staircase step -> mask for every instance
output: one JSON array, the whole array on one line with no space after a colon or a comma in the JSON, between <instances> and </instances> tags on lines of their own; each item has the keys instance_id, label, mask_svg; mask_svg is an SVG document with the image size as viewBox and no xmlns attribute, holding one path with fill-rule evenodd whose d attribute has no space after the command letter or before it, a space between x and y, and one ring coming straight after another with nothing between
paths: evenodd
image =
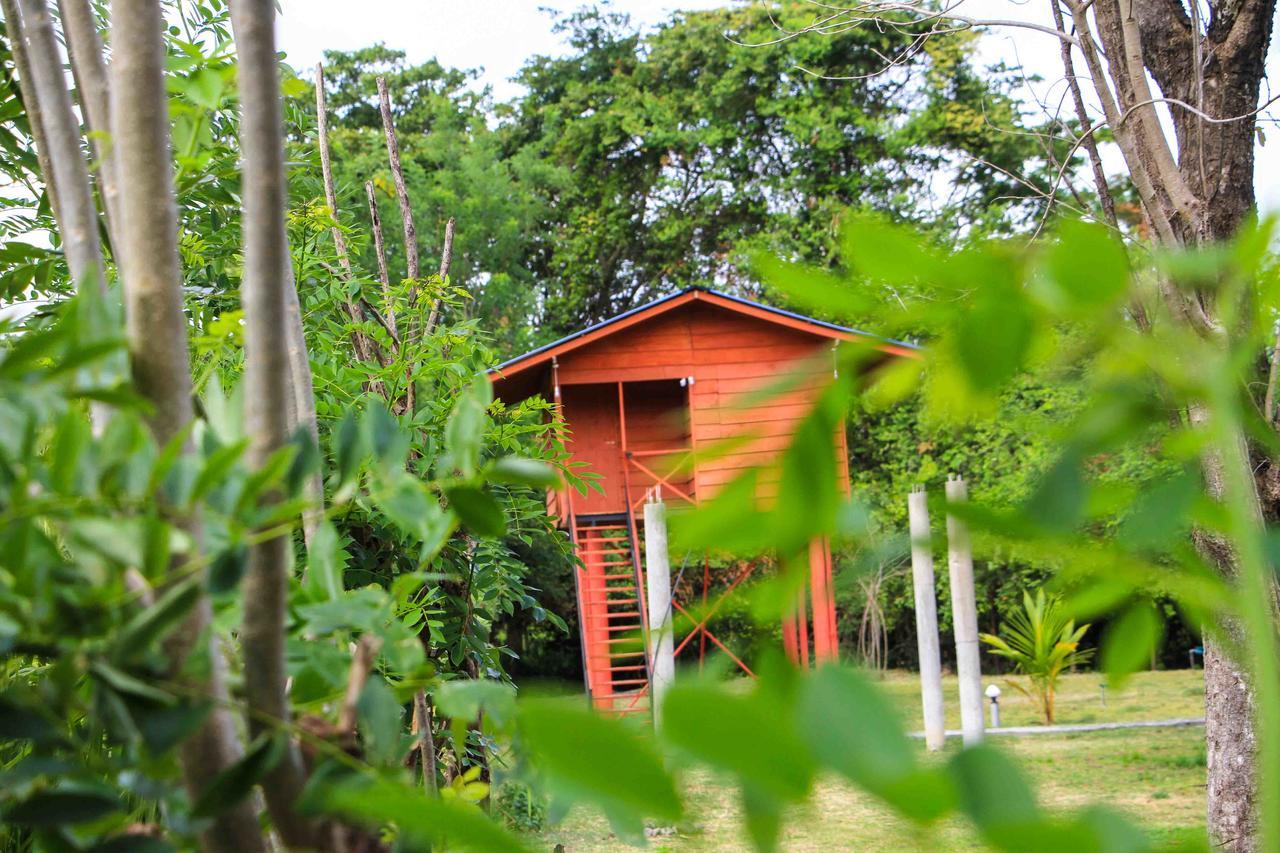
<instances>
[{"instance_id":1,"label":"staircase step","mask_svg":"<svg viewBox=\"0 0 1280 853\"><path fill-rule=\"evenodd\" d=\"M646 688L649 684L647 660L643 642L644 622L642 615L644 593L635 559L638 540L633 539L629 520L612 519L606 524L591 526L580 521L576 527L575 548L577 556L588 565L580 566L578 575L582 609L581 619L590 684L595 685L594 706L607 713L614 714L650 713L650 703Z\"/></svg>"}]
</instances>

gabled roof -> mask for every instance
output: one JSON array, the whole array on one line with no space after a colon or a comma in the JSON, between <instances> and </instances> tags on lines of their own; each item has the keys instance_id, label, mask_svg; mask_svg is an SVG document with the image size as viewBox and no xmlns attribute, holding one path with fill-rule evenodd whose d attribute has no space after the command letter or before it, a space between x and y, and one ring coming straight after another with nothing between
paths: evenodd
<instances>
[{"instance_id":1,"label":"gabled roof","mask_svg":"<svg viewBox=\"0 0 1280 853\"><path fill-rule=\"evenodd\" d=\"M489 372L508 378L639 323L693 302L700 302L832 340L863 341L884 352L896 355L914 356L918 348L910 343L884 338L702 287L690 287L669 296L663 297L615 316L509 360Z\"/></svg>"}]
</instances>

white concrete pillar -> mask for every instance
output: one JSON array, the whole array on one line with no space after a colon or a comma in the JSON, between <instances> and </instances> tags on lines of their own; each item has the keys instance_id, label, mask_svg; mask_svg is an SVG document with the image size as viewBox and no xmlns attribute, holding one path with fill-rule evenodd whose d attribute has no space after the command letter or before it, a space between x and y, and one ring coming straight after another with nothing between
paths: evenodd
<instances>
[{"instance_id":1,"label":"white concrete pillar","mask_svg":"<svg viewBox=\"0 0 1280 853\"><path fill-rule=\"evenodd\" d=\"M926 746L931 751L941 749L945 741L945 727L934 574L927 500L927 494L919 487L910 492L908 503L912 562L912 572L916 618L924 727Z\"/></svg>"},{"instance_id":2,"label":"white concrete pillar","mask_svg":"<svg viewBox=\"0 0 1280 853\"><path fill-rule=\"evenodd\" d=\"M954 634L956 650L960 709L964 744L969 745L981 742L984 734L980 656L975 588L970 538L966 525L952 513L948 511L947 522L949 554L949 572ZM959 476L947 479L946 494L949 507L967 502L967 485Z\"/></svg>"},{"instance_id":3,"label":"white concrete pillar","mask_svg":"<svg viewBox=\"0 0 1280 853\"><path fill-rule=\"evenodd\" d=\"M655 728L661 726L661 704L669 687L674 681L674 654L669 557L665 505L661 500L650 500L644 506L645 568L649 628L648 632L651 703Z\"/></svg>"}]
</instances>

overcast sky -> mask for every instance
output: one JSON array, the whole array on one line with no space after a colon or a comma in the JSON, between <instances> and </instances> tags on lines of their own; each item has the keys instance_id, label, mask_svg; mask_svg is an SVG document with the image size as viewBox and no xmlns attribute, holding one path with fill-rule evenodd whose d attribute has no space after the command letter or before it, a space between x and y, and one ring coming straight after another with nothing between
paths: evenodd
<instances>
[{"instance_id":1,"label":"overcast sky","mask_svg":"<svg viewBox=\"0 0 1280 853\"><path fill-rule=\"evenodd\" d=\"M518 95L519 87L509 81L530 56L563 52L560 36L552 32L552 16L540 10L543 6L567 11L583 4L558 0L310 0L284 0L278 37L291 65L301 70L320 60L325 49L354 49L380 42L404 51L412 62L436 57L443 65L483 69L482 81L492 86L498 100ZM1026 30L1002 29L983 38L981 60L1022 66L1030 76L1042 77L1045 82L1029 84L1024 97L1058 104L1064 89L1056 41L1050 36ZM1280 212L1280 131L1272 119L1262 126L1272 138L1269 146L1258 148L1256 182L1259 201L1264 210ZM673 10L708 8L724 5L731 0L616 0L613 8L630 14L640 24L652 25L668 17ZM1024 0L968 0L962 11L976 17L1042 21L1048 14L1045 3L1030 4ZM1274 40L1267 67L1272 80L1280 79L1280 51ZM1117 171L1121 164L1112 157L1108 170Z\"/></svg>"}]
</instances>

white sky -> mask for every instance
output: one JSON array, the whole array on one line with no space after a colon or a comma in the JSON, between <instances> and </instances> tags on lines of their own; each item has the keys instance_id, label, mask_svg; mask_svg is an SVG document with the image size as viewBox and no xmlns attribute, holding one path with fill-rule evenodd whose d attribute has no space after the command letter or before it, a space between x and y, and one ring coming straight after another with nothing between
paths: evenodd
<instances>
[{"instance_id":1,"label":"white sky","mask_svg":"<svg viewBox=\"0 0 1280 853\"><path fill-rule=\"evenodd\" d=\"M504 100L519 93L519 86L509 81L530 56L563 52L561 37L551 32L552 18L539 7L570 10L583 4L559 0L336 0L283 0L278 39L291 65L302 71L321 59L324 49L354 49L380 42L404 51L412 62L435 57L446 66L483 68L482 81L492 86L496 98ZM1029 76L1040 76L1044 82L1030 84L1028 98L1058 104L1064 90L1057 44L1051 36L1022 29L1001 29L985 37L980 56L986 65L1000 61L1012 66L1022 65ZM1264 211L1280 212L1280 128L1272 121L1262 127L1272 137L1269 146L1257 149L1256 188L1260 205ZM1018 0L967 0L961 11L974 17L1026 20L1048 23L1047 4ZM616 0L613 7L645 25L657 23L677 9L714 8L730 0ZM1271 79L1280 79L1280 51L1274 38L1267 66ZM1120 163L1109 163L1109 171L1119 171Z\"/></svg>"}]
</instances>

